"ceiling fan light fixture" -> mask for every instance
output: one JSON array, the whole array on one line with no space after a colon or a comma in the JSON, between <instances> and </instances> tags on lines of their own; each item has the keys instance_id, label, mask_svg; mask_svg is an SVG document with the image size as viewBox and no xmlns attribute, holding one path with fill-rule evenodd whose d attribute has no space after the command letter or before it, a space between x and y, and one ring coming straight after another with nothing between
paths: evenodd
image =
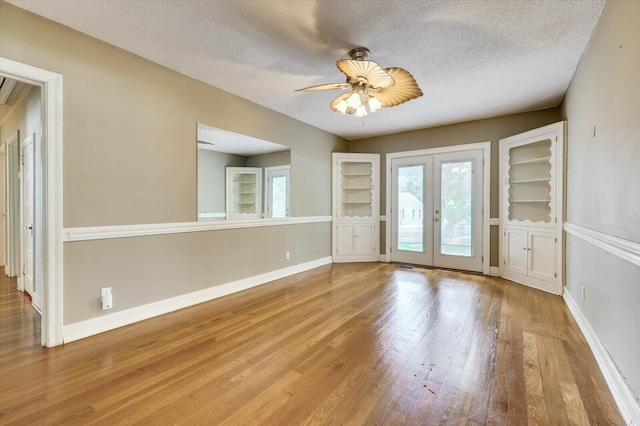
<instances>
[{"instance_id":1,"label":"ceiling fan light fixture","mask_svg":"<svg viewBox=\"0 0 640 426\"><path fill-rule=\"evenodd\" d=\"M347 102L343 99L336 105L336 110L341 113L344 114L348 113L347 112L348 106Z\"/></svg>"},{"instance_id":2,"label":"ceiling fan light fixture","mask_svg":"<svg viewBox=\"0 0 640 426\"><path fill-rule=\"evenodd\" d=\"M371 96L368 103L370 113L372 113L376 111L382 107L383 105L378 99L373 96Z\"/></svg>"},{"instance_id":3,"label":"ceiling fan light fixture","mask_svg":"<svg viewBox=\"0 0 640 426\"><path fill-rule=\"evenodd\" d=\"M367 115L367 113L365 105L361 105L355 109L355 116L361 118L359 117L363 117Z\"/></svg>"},{"instance_id":4,"label":"ceiling fan light fixture","mask_svg":"<svg viewBox=\"0 0 640 426\"><path fill-rule=\"evenodd\" d=\"M351 95L347 98L346 102L348 107L355 108L357 108L363 105L360 94L354 91L353 91Z\"/></svg>"},{"instance_id":5,"label":"ceiling fan light fixture","mask_svg":"<svg viewBox=\"0 0 640 426\"><path fill-rule=\"evenodd\" d=\"M300 89L298 91L314 91L340 89L351 89L351 92L339 96L332 101L330 105L331 110L347 115L354 115L358 117L363 117L376 111L383 107L393 107L423 95L414 78L411 74L402 68L394 67L382 69L377 63L366 59L369 50L365 48L356 48L349 52L350 59L341 59L336 62L337 68L347 76L347 83L335 83L323 84Z\"/></svg>"}]
</instances>

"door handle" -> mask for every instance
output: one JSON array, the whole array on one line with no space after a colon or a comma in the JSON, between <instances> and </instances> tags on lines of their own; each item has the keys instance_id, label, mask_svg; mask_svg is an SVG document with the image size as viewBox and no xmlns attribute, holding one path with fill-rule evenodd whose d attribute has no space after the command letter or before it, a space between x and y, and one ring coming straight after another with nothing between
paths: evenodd
<instances>
[{"instance_id":1,"label":"door handle","mask_svg":"<svg viewBox=\"0 0 640 426\"><path fill-rule=\"evenodd\" d=\"M439 220L439 217L435 217L434 221L435 219L435 222L439 222L440 218Z\"/></svg>"}]
</instances>

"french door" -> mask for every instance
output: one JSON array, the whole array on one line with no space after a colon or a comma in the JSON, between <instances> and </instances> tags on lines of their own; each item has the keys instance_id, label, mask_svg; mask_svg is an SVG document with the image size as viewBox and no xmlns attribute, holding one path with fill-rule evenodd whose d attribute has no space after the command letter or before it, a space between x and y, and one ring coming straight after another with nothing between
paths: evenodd
<instances>
[{"instance_id":1,"label":"french door","mask_svg":"<svg viewBox=\"0 0 640 426\"><path fill-rule=\"evenodd\" d=\"M462 151L391 159L392 204L391 213L391 261L482 272L483 268L482 220L483 180L483 150Z\"/></svg>"}]
</instances>

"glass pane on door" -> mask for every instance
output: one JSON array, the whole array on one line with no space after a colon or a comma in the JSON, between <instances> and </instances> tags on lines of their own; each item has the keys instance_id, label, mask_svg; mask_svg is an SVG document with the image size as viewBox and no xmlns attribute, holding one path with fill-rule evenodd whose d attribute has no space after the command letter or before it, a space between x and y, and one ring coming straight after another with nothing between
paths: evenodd
<instances>
[{"instance_id":1,"label":"glass pane on door","mask_svg":"<svg viewBox=\"0 0 640 426\"><path fill-rule=\"evenodd\" d=\"M441 225L440 254L473 257L473 213L474 209L473 178L473 161L441 163L441 212L440 217Z\"/></svg>"},{"instance_id":2,"label":"glass pane on door","mask_svg":"<svg viewBox=\"0 0 640 426\"><path fill-rule=\"evenodd\" d=\"M275 218L282 218L286 217L287 203L287 176L273 176L272 181L271 195L272 217Z\"/></svg>"},{"instance_id":3,"label":"glass pane on door","mask_svg":"<svg viewBox=\"0 0 640 426\"><path fill-rule=\"evenodd\" d=\"M420 252L424 252L423 207L424 205L424 165L412 165L410 166L399 166L397 179L398 183L397 194L398 198L397 227L397 250Z\"/></svg>"}]
</instances>

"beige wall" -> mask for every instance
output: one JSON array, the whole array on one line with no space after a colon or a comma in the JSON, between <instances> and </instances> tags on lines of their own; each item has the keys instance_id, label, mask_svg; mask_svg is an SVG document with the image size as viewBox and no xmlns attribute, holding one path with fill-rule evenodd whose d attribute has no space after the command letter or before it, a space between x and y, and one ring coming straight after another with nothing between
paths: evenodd
<instances>
[{"instance_id":1,"label":"beige wall","mask_svg":"<svg viewBox=\"0 0 640 426\"><path fill-rule=\"evenodd\" d=\"M491 204L490 213L492 218L497 218L499 210L498 201L498 140L510 136L546 125L560 121L560 114L559 107L545 110L516 114L450 125L401 133L397 134L358 140L349 142L349 152L369 152L381 154L381 194L386 194L386 154L389 153L491 141ZM492 229L491 236L491 266L498 266L498 236L497 229ZM386 203L385 196L381 195L381 215L386 213Z\"/></svg>"},{"instance_id":2,"label":"beige wall","mask_svg":"<svg viewBox=\"0 0 640 426\"><path fill-rule=\"evenodd\" d=\"M197 214L196 161L196 121L292 147L292 216L331 215L331 151L347 151L347 142L340 138L165 68L127 52L0 1L0 37L3 57L58 73L63 76L63 159L64 227L73 227L196 221ZM64 324L104 315L97 307L101 286L112 286L114 307L110 312L141 305L165 296L182 294L220 284L225 280L242 278L330 255L330 226L326 224L209 232L192 234L71 243L64 244ZM284 249L290 250L292 259L284 264Z\"/></svg>"},{"instance_id":3,"label":"beige wall","mask_svg":"<svg viewBox=\"0 0 640 426\"><path fill-rule=\"evenodd\" d=\"M567 215L568 222L638 243L640 242L640 25L640 1L609 0L606 5L574 76L562 106L562 115L568 120ZM636 395L640 396L640 308L640 267L610 254L576 237L568 236L567 243L566 283L568 290L575 300ZM582 285L585 289L585 301L580 298Z\"/></svg>"},{"instance_id":4,"label":"beige wall","mask_svg":"<svg viewBox=\"0 0 640 426\"><path fill-rule=\"evenodd\" d=\"M203 232L82 242L65 243L65 278L64 305L69 308L65 310L65 324L70 324L90 318L192 292L322 258L330 254L331 227L329 222L323 223ZM109 286L113 288L114 309L105 312L99 310L99 288ZM291 260L285 260L284 251L291 251ZM66 283L73 283L72 291L67 291Z\"/></svg>"}]
</instances>

